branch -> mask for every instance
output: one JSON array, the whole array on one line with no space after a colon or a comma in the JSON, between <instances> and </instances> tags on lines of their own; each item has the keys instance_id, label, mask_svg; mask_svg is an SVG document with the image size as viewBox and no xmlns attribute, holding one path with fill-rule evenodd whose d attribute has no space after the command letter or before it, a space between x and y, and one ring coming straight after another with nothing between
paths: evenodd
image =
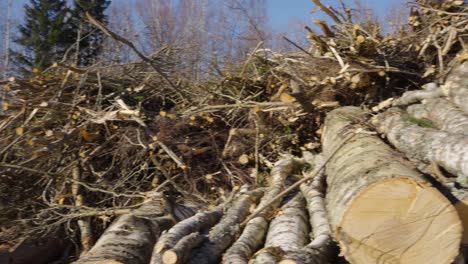
<instances>
[{"instance_id":1,"label":"branch","mask_svg":"<svg viewBox=\"0 0 468 264\"><path fill-rule=\"evenodd\" d=\"M312 0L313 3L318 7L325 13L333 19L337 24L341 24L342 23L339 19L330 9L325 6L318 0Z\"/></svg>"},{"instance_id":2,"label":"branch","mask_svg":"<svg viewBox=\"0 0 468 264\"><path fill-rule=\"evenodd\" d=\"M102 31L108 36L126 45L132 49L137 55L139 57L144 61L148 63L170 86L178 95L188 102L192 102L179 87L170 80L168 75L161 70L160 68L155 65L151 59L147 57L137 49L133 43L121 36L111 31L105 27L102 23L98 21L87 12L86 13L86 17L89 21L89 22L97 27Z\"/></svg>"}]
</instances>

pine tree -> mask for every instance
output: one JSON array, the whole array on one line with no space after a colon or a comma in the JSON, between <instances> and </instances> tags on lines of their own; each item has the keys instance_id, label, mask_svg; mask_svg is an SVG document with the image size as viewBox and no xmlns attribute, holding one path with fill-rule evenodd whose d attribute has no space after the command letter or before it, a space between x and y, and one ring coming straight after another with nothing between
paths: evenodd
<instances>
[{"instance_id":1,"label":"pine tree","mask_svg":"<svg viewBox=\"0 0 468 264\"><path fill-rule=\"evenodd\" d=\"M89 12L93 17L105 24L107 24L107 16L103 13L109 6L111 2L110 0L74 0L74 10L73 15L76 27L76 38L80 39L78 48L79 52L76 55L76 63L79 65L89 65L95 63L96 58L102 50L102 45L104 38L103 31L97 30L85 21L85 12Z\"/></svg>"},{"instance_id":2,"label":"pine tree","mask_svg":"<svg viewBox=\"0 0 468 264\"><path fill-rule=\"evenodd\" d=\"M43 70L52 65L53 62L60 60L66 51L73 43L74 32L69 22L70 14L69 10L66 5L66 0L30 0L29 5L25 5L25 23L19 26L20 37L14 40L18 44L25 48L20 52L14 52L13 54L17 61L21 64L20 68L23 72L28 71L33 67Z\"/></svg>"}]
</instances>

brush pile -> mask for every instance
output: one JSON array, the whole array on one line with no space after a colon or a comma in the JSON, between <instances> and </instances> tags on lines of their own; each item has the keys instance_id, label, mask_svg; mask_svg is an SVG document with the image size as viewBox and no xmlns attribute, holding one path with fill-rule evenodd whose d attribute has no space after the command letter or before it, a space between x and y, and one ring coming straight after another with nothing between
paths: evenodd
<instances>
[{"instance_id":1,"label":"brush pile","mask_svg":"<svg viewBox=\"0 0 468 264\"><path fill-rule=\"evenodd\" d=\"M417 1L412 4L408 26L388 36L381 35L378 24L354 22L350 7L339 12L314 0L316 4L335 24L314 20L321 33L306 27L311 46L306 49L285 38L298 52L283 55L258 45L237 68L220 71L221 79L195 83L177 77L177 64L171 61L171 49L160 50L148 57L138 53L141 61L123 65L96 65L81 69L62 61L44 72L33 71L30 79L11 78L0 82L6 90L0 126L0 263L70 263L249 263L397 263L450 263L463 260L458 247L468 245L468 237L461 229L467 226L468 149L468 63L468 8L464 1ZM135 49L132 44L88 16L89 21L109 36ZM388 136L388 141L383 142L377 133ZM345 258L338 258L339 249Z\"/></svg>"}]
</instances>

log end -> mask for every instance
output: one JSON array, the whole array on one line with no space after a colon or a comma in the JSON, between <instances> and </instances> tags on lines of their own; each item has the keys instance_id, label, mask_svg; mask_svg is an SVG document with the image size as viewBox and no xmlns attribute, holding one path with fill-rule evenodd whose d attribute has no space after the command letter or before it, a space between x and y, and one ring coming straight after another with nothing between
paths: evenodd
<instances>
[{"instance_id":1,"label":"log end","mask_svg":"<svg viewBox=\"0 0 468 264\"><path fill-rule=\"evenodd\" d=\"M462 222L463 228L462 244L466 246L468 246L468 199L464 200L462 200L457 202L454 206L457 211Z\"/></svg>"},{"instance_id":2,"label":"log end","mask_svg":"<svg viewBox=\"0 0 468 264\"><path fill-rule=\"evenodd\" d=\"M171 250L168 250L164 252L162 256L162 262L165 264L174 264L178 263L178 261L179 257L178 257L177 253Z\"/></svg>"},{"instance_id":3,"label":"log end","mask_svg":"<svg viewBox=\"0 0 468 264\"><path fill-rule=\"evenodd\" d=\"M374 183L361 190L353 200L342 218L339 226L335 231L343 255L352 263L443 263L450 264L458 254L463 232L461 222L456 210L446 198L430 185L406 178L393 178Z\"/></svg>"}]
</instances>

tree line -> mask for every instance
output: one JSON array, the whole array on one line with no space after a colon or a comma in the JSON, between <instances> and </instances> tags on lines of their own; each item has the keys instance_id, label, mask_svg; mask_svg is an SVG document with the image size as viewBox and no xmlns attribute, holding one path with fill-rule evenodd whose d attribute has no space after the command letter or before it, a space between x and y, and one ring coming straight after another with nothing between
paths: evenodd
<instances>
[{"instance_id":1,"label":"tree line","mask_svg":"<svg viewBox=\"0 0 468 264\"><path fill-rule=\"evenodd\" d=\"M272 39L272 33L266 27L266 1L240 0L226 2L219 0L141 0L137 1L83 0L30 0L24 7L23 21L17 26L6 25L6 21L10 22L10 14L0 26L0 31L4 31L8 28L12 33L0 47L3 51L2 57L12 62L1 65L0 71L26 75L33 69L43 71L60 60L75 66L87 66L97 63L127 63L137 58L126 47L105 38L102 32L87 22L85 18L85 12L89 12L92 16L132 42L147 54L159 50L165 50L170 57L174 66L173 71L177 71L183 77L199 80L209 75L222 73L223 68L233 64L243 57L260 42ZM13 47L3 47L11 40ZM11 12L11 4L7 10Z\"/></svg>"}]
</instances>

